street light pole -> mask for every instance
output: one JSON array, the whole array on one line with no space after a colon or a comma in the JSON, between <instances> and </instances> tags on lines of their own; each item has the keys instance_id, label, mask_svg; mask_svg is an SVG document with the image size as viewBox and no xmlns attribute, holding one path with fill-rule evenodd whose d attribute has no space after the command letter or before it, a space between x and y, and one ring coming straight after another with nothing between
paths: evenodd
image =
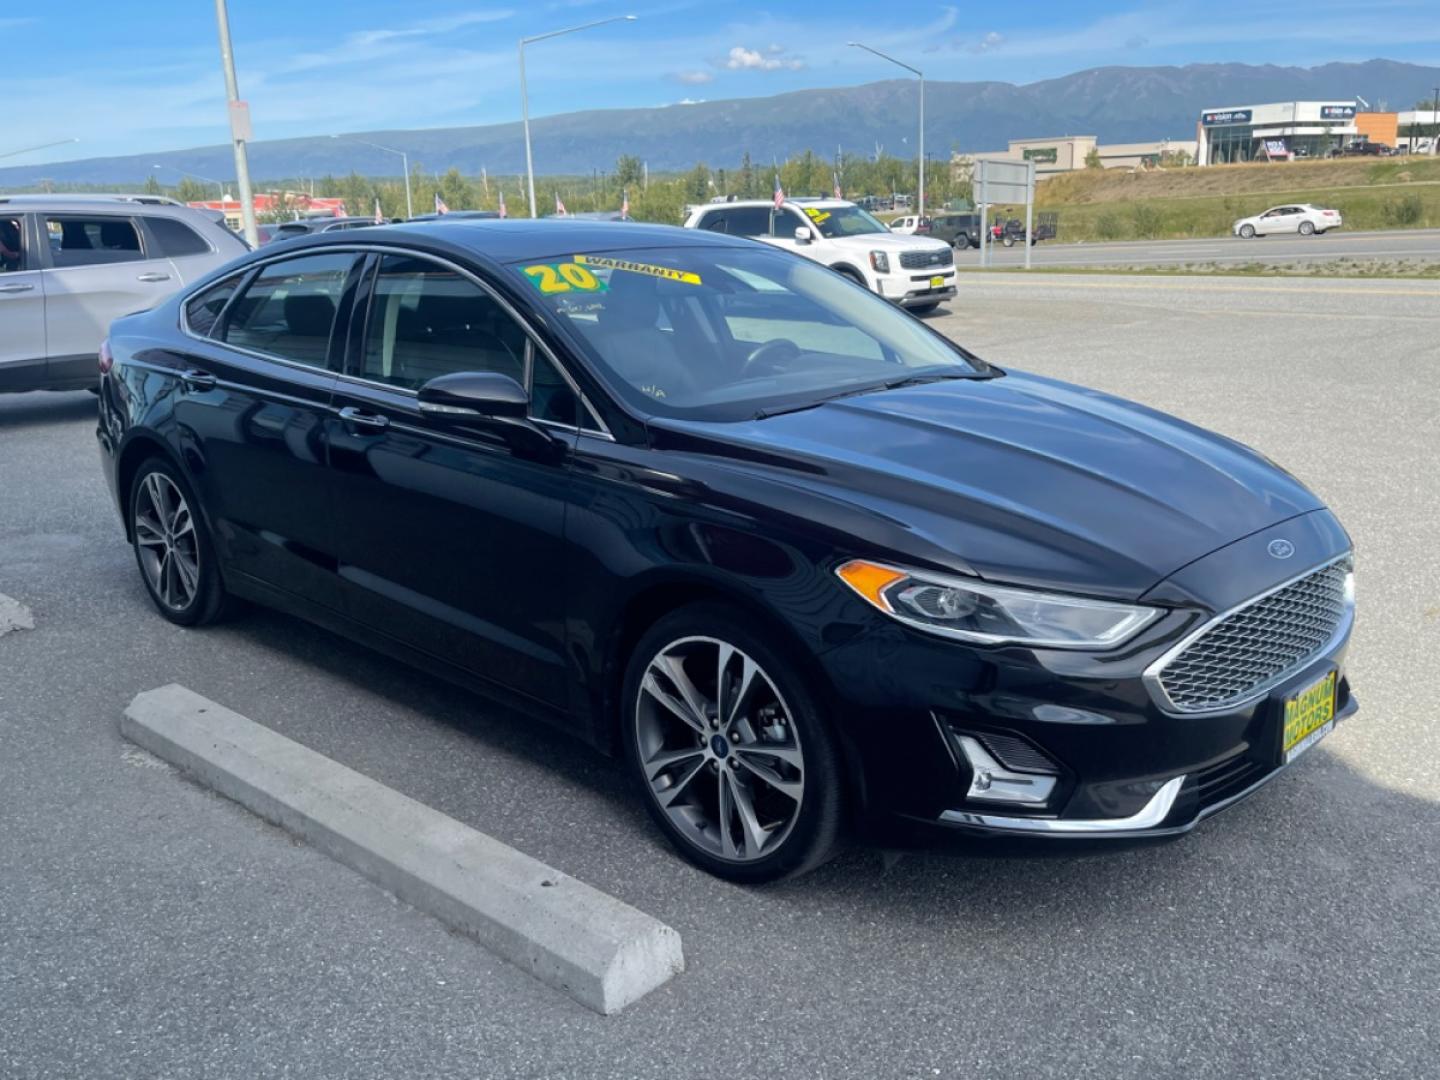
<instances>
[{"instance_id":1,"label":"street light pole","mask_svg":"<svg viewBox=\"0 0 1440 1080\"><path fill-rule=\"evenodd\" d=\"M535 192L533 159L528 107L528 91L525 66L525 45L619 21L636 21L635 14L608 17L567 28L528 37L522 37L519 41L519 69L522 104L522 121L526 154L527 180L530 215L532 219L538 217Z\"/></svg>"},{"instance_id":2,"label":"street light pole","mask_svg":"<svg viewBox=\"0 0 1440 1080\"><path fill-rule=\"evenodd\" d=\"M1440 152L1440 86L1436 86L1435 91L1435 97L1432 112L1432 135L1430 152L1433 157Z\"/></svg>"},{"instance_id":3,"label":"street light pole","mask_svg":"<svg viewBox=\"0 0 1440 1080\"><path fill-rule=\"evenodd\" d=\"M411 178L408 166L408 154L404 151L384 146L365 140L349 136L332 135L329 137L342 141L346 141L366 146L385 152L395 154L401 157L404 174L407 214L407 218L414 218L411 185Z\"/></svg>"},{"instance_id":4,"label":"street light pole","mask_svg":"<svg viewBox=\"0 0 1440 1080\"><path fill-rule=\"evenodd\" d=\"M917 161L918 167L917 217L923 217L925 208L925 160L924 137L924 76L921 70L903 62L877 49L862 43L851 41L847 45L862 49L880 57L916 75L919 81L919 140Z\"/></svg>"},{"instance_id":5,"label":"street light pole","mask_svg":"<svg viewBox=\"0 0 1440 1080\"><path fill-rule=\"evenodd\" d=\"M70 138L8 151L0 153L0 158L11 157L68 144L80 142L79 138Z\"/></svg>"},{"instance_id":6,"label":"street light pole","mask_svg":"<svg viewBox=\"0 0 1440 1080\"><path fill-rule=\"evenodd\" d=\"M235 158L244 237L251 248L258 248L259 242L248 164L247 143L249 132L242 129L240 117L240 102L232 48L226 0L215 0L216 12L229 107L229 119Z\"/></svg>"}]
</instances>

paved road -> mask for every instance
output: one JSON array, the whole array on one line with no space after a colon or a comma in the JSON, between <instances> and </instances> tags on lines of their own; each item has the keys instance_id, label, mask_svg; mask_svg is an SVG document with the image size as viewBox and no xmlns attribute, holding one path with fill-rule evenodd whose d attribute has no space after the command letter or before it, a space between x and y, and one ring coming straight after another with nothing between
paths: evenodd
<instances>
[{"instance_id":1,"label":"paved road","mask_svg":"<svg viewBox=\"0 0 1440 1080\"><path fill-rule=\"evenodd\" d=\"M65 1077L708 1078L1109 1078L1414 1077L1433 1074L1440 1026L1440 748L1432 689L1440 680L1440 479L1439 284L1004 277L964 279L961 305L934 323L994 360L1119 391L1255 444L1317 488L1350 527L1358 544L1361 615L1352 664L1362 712L1290 773L1178 844L1085 856L908 855L889 865L876 852L852 851L803 881L757 891L722 884L691 869L665 850L609 763L573 743L324 633L265 611L198 633L170 627L150 611L95 467L93 403L87 394L0 398L0 590L31 608L36 626L0 635L0 1073L7 1080ZM670 922L683 934L690 970L617 1018L592 1014L129 748L117 735L118 714L134 692L175 679Z\"/></svg>"},{"instance_id":2,"label":"paved road","mask_svg":"<svg viewBox=\"0 0 1440 1080\"><path fill-rule=\"evenodd\" d=\"M1131 266L1181 266L1185 264L1231 264L1262 263L1279 265L1331 261L1339 259L1426 262L1440 262L1440 229L1361 232L1337 231L1320 237L1276 236L1243 240L1238 238L1074 244L1043 241L1032 249L1032 264L1038 266L1114 267ZM993 250L993 266L1023 265L1024 247L1002 248ZM963 269L979 267L979 251L957 251L957 264Z\"/></svg>"}]
</instances>

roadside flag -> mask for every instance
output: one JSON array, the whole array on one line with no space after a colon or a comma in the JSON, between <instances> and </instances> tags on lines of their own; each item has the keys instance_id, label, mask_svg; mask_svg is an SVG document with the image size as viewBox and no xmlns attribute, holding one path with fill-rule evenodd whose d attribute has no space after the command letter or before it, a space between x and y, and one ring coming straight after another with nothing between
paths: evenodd
<instances>
[{"instance_id":1,"label":"roadside flag","mask_svg":"<svg viewBox=\"0 0 1440 1080\"><path fill-rule=\"evenodd\" d=\"M436 213L442 215L448 214L449 208L437 191L434 200L434 208Z\"/></svg>"},{"instance_id":2,"label":"roadside flag","mask_svg":"<svg viewBox=\"0 0 1440 1080\"><path fill-rule=\"evenodd\" d=\"M833 192L834 198L838 200L843 199L843 195L838 173L833 174Z\"/></svg>"},{"instance_id":3,"label":"roadside flag","mask_svg":"<svg viewBox=\"0 0 1440 1080\"><path fill-rule=\"evenodd\" d=\"M775 209L780 209L785 199L785 194L779 178L778 172L775 172L774 185L773 201Z\"/></svg>"},{"instance_id":4,"label":"roadside flag","mask_svg":"<svg viewBox=\"0 0 1440 1080\"><path fill-rule=\"evenodd\" d=\"M503 190L499 190L498 214L500 219L503 219L507 218L507 210L504 197Z\"/></svg>"},{"instance_id":5,"label":"roadside flag","mask_svg":"<svg viewBox=\"0 0 1440 1080\"><path fill-rule=\"evenodd\" d=\"M559 217L568 216L568 212L557 191L555 198L555 212Z\"/></svg>"},{"instance_id":6,"label":"roadside flag","mask_svg":"<svg viewBox=\"0 0 1440 1080\"><path fill-rule=\"evenodd\" d=\"M488 173L486 169L483 165L482 168L482 181L487 198L489 194Z\"/></svg>"},{"instance_id":7,"label":"roadside flag","mask_svg":"<svg viewBox=\"0 0 1440 1080\"><path fill-rule=\"evenodd\" d=\"M621 211L622 219L628 219L630 215L630 204L628 198L628 189L622 189L622 202Z\"/></svg>"},{"instance_id":8,"label":"roadside flag","mask_svg":"<svg viewBox=\"0 0 1440 1080\"><path fill-rule=\"evenodd\" d=\"M379 225L384 224L384 219L381 207L380 201L377 196L375 200L374 211L374 224Z\"/></svg>"}]
</instances>

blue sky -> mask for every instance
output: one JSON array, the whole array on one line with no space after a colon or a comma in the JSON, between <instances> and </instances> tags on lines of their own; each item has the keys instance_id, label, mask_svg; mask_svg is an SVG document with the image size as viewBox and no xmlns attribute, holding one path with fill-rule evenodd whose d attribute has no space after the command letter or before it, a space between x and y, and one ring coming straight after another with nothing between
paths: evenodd
<instances>
[{"instance_id":1,"label":"blue sky","mask_svg":"<svg viewBox=\"0 0 1440 1080\"><path fill-rule=\"evenodd\" d=\"M1224 0L1130 3L1071 0L956 5L842 0L756 3L752 0L552 0L487 4L449 0L229 0L242 95L250 100L257 140L349 131L491 123L518 119L517 38L627 11L639 20L535 45L528 52L532 116L592 107L673 105L682 101L764 95L797 88L858 84L902 73L844 43L859 39L922 68L930 79L1031 82L1094 66L1236 61L1304 65L1377 57L1440 64L1438 0L1289 0ZM0 99L11 105L0 133L0 152L65 137L79 138L77 144L2 161L6 165L214 144L227 139L213 6L200 0L140 4L110 0L62 0L56 5L25 5L26 16L0 15L0 32L8 43Z\"/></svg>"}]
</instances>

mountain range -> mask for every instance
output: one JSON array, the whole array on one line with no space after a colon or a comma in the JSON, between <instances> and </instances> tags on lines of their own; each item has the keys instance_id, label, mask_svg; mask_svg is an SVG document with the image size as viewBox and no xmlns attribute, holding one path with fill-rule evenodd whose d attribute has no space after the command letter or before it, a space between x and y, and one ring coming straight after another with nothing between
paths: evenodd
<instances>
[{"instance_id":1,"label":"mountain range","mask_svg":"<svg viewBox=\"0 0 1440 1080\"><path fill-rule=\"evenodd\" d=\"M1440 82L1440 68L1379 59L1356 63L1331 63L1310 68L1201 63L1179 67L1102 67L1030 84L930 81L926 82L926 151L934 159L954 151L1001 150L1009 139L1077 134L1096 135L1102 143L1193 138L1198 113L1207 108L1289 100L1354 100L1358 94L1378 108L1410 109ZM534 119L531 126L538 174L579 174L612 169L618 154L635 154L657 171L687 168L700 161L729 168L748 151L757 163L811 149L829 158L839 147L849 154L871 155L879 148L896 157L914 157L917 82L896 80L842 88L802 90L772 96L678 104L665 107L581 111ZM525 167L521 127L516 122L486 126L357 132L354 137L407 151L412 165L437 174L453 167L471 175L519 173ZM234 174L231 146L222 145L0 169L0 187L41 183L137 184L152 174L154 164L207 176L228 177ZM259 179L348 174L397 175L398 159L343 139L322 135L250 144L251 173Z\"/></svg>"}]
</instances>

